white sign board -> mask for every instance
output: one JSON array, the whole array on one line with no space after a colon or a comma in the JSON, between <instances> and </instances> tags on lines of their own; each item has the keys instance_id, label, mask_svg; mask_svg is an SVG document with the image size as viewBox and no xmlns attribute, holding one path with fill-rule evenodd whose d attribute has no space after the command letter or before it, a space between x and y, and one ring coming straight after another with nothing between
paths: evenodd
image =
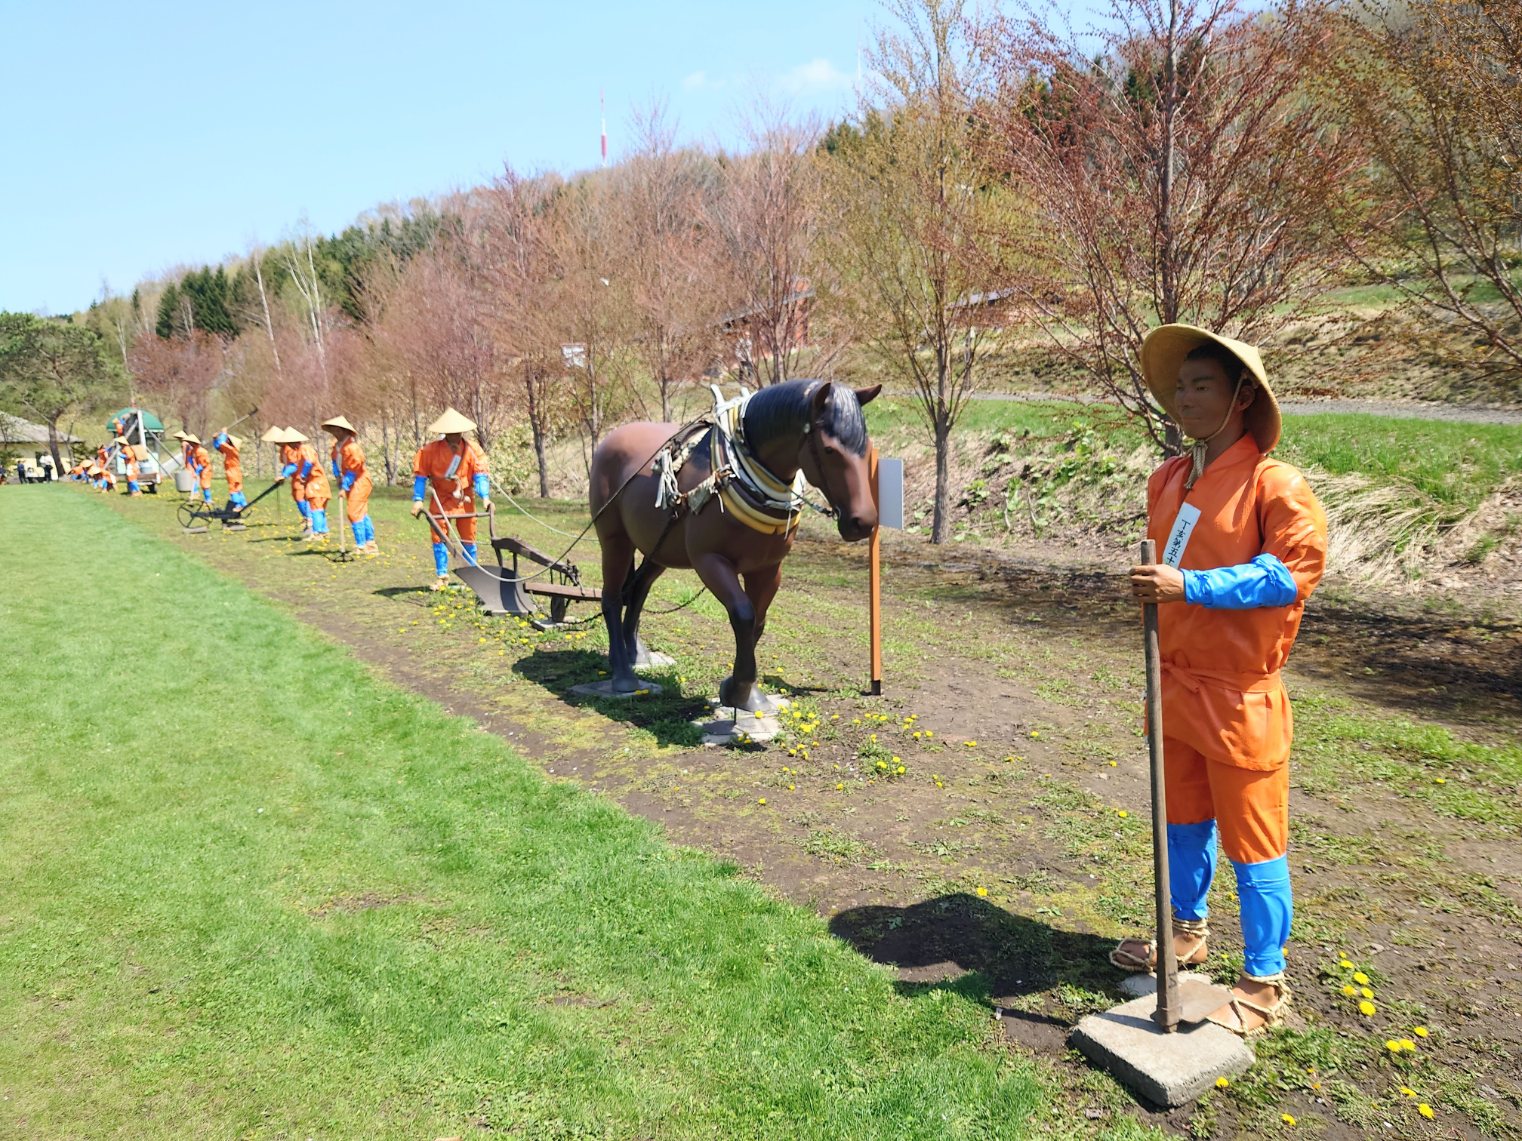
<instances>
[{"instance_id":1,"label":"white sign board","mask_svg":"<svg viewBox=\"0 0 1522 1141\"><path fill-rule=\"evenodd\" d=\"M879 526L902 529L904 525L903 459L897 458L880 458L877 465Z\"/></svg>"}]
</instances>

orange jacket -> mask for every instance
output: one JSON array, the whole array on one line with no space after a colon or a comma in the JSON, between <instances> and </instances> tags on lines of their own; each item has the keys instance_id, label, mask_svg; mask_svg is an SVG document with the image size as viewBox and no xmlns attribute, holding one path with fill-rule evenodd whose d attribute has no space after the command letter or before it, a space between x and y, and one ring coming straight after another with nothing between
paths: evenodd
<instances>
[{"instance_id":1,"label":"orange jacket","mask_svg":"<svg viewBox=\"0 0 1522 1141\"><path fill-rule=\"evenodd\" d=\"M364 450L355 437L350 435L335 443L331 452L331 457L338 470L340 481L349 473L354 473L356 481L366 474L366 456Z\"/></svg>"},{"instance_id":2,"label":"orange jacket","mask_svg":"<svg viewBox=\"0 0 1522 1141\"><path fill-rule=\"evenodd\" d=\"M462 441L461 450L453 449L446 440L438 439L425 444L417 453L414 464L414 477L426 477L432 493L424 497L425 509L437 515L441 502L446 515L475 513L473 476L488 473L487 460L478 446L467 440ZM432 497L436 493L438 502Z\"/></svg>"},{"instance_id":3,"label":"orange jacket","mask_svg":"<svg viewBox=\"0 0 1522 1141\"><path fill-rule=\"evenodd\" d=\"M1324 512L1301 473L1291 465L1260 455L1249 433L1211 463L1189 492L1183 486L1190 468L1189 456L1171 458L1154 472L1148 483L1148 534L1163 552L1184 504L1199 508L1200 515L1176 563L1181 570L1205 570L1248 563L1261 554L1273 554L1287 567L1299 591L1288 606L1230 610L1180 603L1159 606L1159 635L1163 674L1163 722L1165 735L1179 739L1205 755L1239 767L1268 771L1287 761L1292 731L1292 715L1279 673L1295 641L1306 601L1322 576L1326 560L1327 526Z\"/></svg>"},{"instance_id":4,"label":"orange jacket","mask_svg":"<svg viewBox=\"0 0 1522 1141\"><path fill-rule=\"evenodd\" d=\"M300 478L300 469L310 462L311 466L304 481L305 496L310 500L326 500L331 498L328 481L317 450L309 441L297 446L294 462L299 466L296 478Z\"/></svg>"}]
</instances>

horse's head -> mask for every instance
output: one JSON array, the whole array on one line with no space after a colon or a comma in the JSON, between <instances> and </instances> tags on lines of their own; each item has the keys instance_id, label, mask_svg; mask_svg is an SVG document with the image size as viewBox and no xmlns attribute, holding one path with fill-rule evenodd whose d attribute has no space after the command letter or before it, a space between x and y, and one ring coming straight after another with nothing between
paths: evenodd
<instances>
[{"instance_id":1,"label":"horse's head","mask_svg":"<svg viewBox=\"0 0 1522 1141\"><path fill-rule=\"evenodd\" d=\"M835 382L820 382L810 394L810 428L797 460L808 482L821 491L836 513L838 532L845 541L855 542L869 537L877 525L878 515L871 491L868 466L869 440L861 407L879 395L881 385L855 390Z\"/></svg>"}]
</instances>

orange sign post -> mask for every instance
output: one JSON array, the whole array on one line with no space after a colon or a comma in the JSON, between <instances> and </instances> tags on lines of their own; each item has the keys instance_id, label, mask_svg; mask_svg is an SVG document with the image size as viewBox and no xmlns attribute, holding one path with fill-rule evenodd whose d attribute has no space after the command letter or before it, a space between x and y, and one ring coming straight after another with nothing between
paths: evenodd
<instances>
[{"instance_id":1,"label":"orange sign post","mask_svg":"<svg viewBox=\"0 0 1522 1141\"><path fill-rule=\"evenodd\" d=\"M882 695L882 677L880 572L881 522L872 531L869 549L869 587L870 593L869 626L870 648L870 694L875 696ZM869 452L869 476L874 506L880 510L879 468L879 454L874 444Z\"/></svg>"}]
</instances>

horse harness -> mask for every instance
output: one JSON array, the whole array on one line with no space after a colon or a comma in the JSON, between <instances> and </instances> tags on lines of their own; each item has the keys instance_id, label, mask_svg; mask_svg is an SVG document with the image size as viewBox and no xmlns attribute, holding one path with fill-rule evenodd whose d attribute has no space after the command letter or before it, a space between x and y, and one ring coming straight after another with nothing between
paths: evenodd
<instances>
[{"instance_id":1,"label":"horse harness","mask_svg":"<svg viewBox=\"0 0 1522 1141\"><path fill-rule=\"evenodd\" d=\"M834 507L820 507L802 493L807 481L800 468L790 484L782 482L756 460L747 447L743 432L744 411L752 394L742 389L741 396L726 402L716 386L711 386L716 401L713 412L688 426L662 448L652 463L657 482L656 507L669 510L666 526L652 551L658 550L682 515L700 513L711 499L717 498L721 509L751 529L769 535L790 535L799 523L802 507L808 506L832 519L839 513ZM706 444L709 451L711 474L685 493L678 488L678 476L684 466ZM821 480L828 480L816 433L810 424L806 429ZM822 488L828 503L829 488Z\"/></svg>"}]
</instances>

